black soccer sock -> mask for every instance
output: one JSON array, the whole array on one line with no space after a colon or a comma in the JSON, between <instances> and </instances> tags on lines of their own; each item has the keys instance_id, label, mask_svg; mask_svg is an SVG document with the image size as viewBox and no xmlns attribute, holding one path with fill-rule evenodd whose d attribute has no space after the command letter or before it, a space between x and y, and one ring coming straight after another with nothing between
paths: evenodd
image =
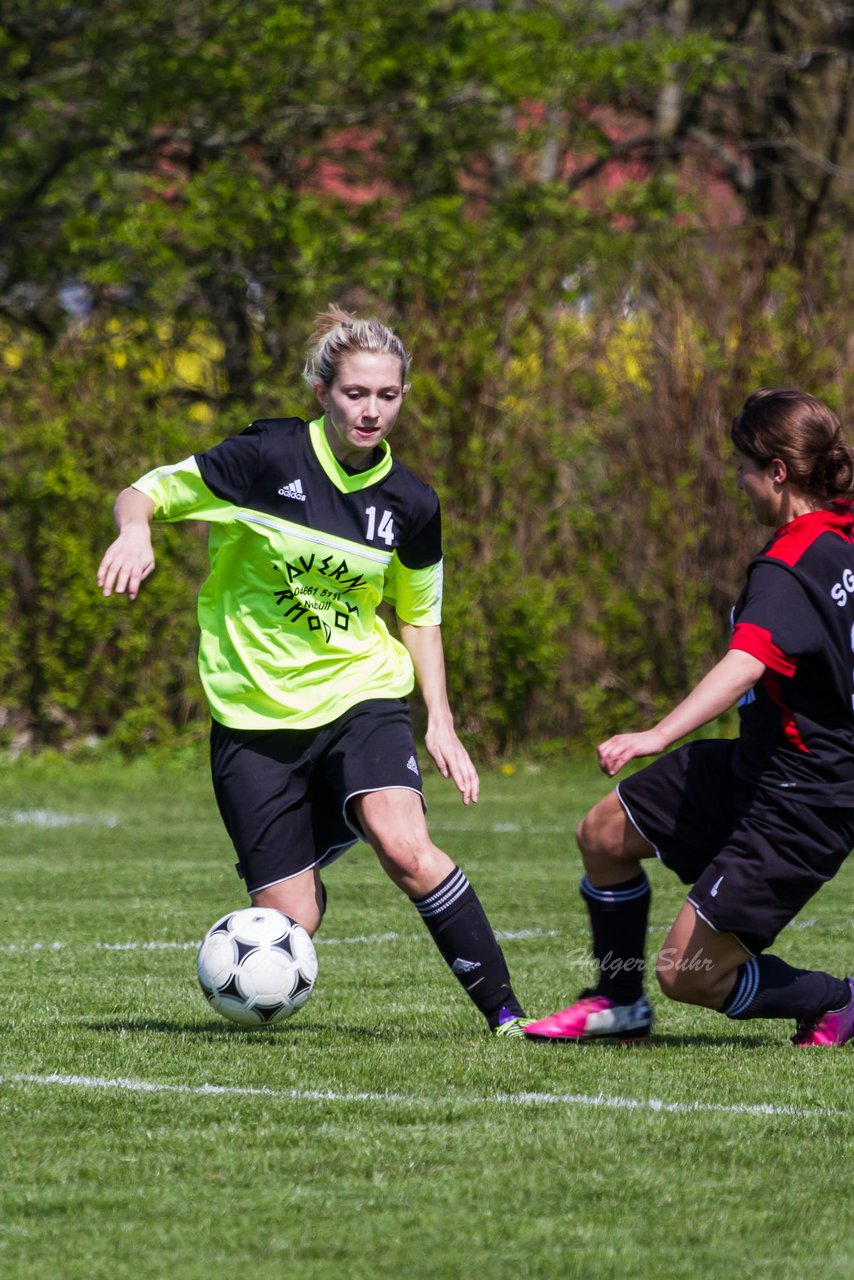
<instances>
[{"instance_id":1,"label":"black soccer sock","mask_svg":"<svg viewBox=\"0 0 854 1280\"><path fill-rule=\"evenodd\" d=\"M720 1010L729 1017L738 1020L761 1018L793 1018L798 1021L814 1019L829 1011L844 1008L850 999L850 989L848 983L825 972L797 969L772 954L762 954L739 966L734 987Z\"/></svg>"},{"instance_id":2,"label":"black soccer sock","mask_svg":"<svg viewBox=\"0 0 854 1280\"><path fill-rule=\"evenodd\" d=\"M466 876L459 868L455 868L436 888L424 897L413 902L444 959L478 1009L484 1014L491 1026L497 1026L504 1009L512 1016L525 1016L512 988L506 962L484 911Z\"/></svg>"},{"instance_id":3,"label":"black soccer sock","mask_svg":"<svg viewBox=\"0 0 854 1280\"><path fill-rule=\"evenodd\" d=\"M598 975L595 991L619 1004L633 1004L642 994L647 925L651 895L650 885L644 871L627 881L601 888L593 886L585 874L579 887L590 914L593 955Z\"/></svg>"}]
</instances>

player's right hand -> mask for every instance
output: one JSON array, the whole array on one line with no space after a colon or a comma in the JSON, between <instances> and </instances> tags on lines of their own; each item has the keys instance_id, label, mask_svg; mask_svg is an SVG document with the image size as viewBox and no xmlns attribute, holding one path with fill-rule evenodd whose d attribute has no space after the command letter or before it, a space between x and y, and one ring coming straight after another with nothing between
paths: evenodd
<instances>
[{"instance_id":1,"label":"player's right hand","mask_svg":"<svg viewBox=\"0 0 854 1280\"><path fill-rule=\"evenodd\" d=\"M136 600L141 583L154 571L155 559L148 526L129 525L124 527L105 553L98 568L97 581L105 597L109 597L114 591L118 594L127 593L130 600Z\"/></svg>"}]
</instances>

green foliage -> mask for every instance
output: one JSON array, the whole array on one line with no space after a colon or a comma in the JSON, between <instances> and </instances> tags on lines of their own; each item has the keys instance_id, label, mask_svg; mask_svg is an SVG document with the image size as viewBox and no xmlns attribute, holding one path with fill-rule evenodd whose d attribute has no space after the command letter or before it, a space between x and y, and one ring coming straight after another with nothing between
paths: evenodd
<instances>
[{"instance_id":1,"label":"green foliage","mask_svg":"<svg viewBox=\"0 0 854 1280\"><path fill-rule=\"evenodd\" d=\"M127 381L96 351L45 355L35 343L18 370L3 379L3 400L14 441L0 452L0 480L6 499L0 511L0 532L11 588L4 602L5 643L0 661L7 738L57 744L87 734L100 735L117 726L121 738L128 741L127 720L143 723L137 746L167 725L172 729L199 714L200 700L193 669L196 644L191 587L182 598L168 570L153 577L142 609L128 608L126 600L103 602L93 579L101 553L111 539L110 500L118 475L129 479L146 469L145 456L182 456L201 445L183 414L172 419L148 409L144 397L131 394ZM200 580L205 560L204 542L192 535L180 538L170 529L161 541L160 553L167 567L173 561L179 581Z\"/></svg>"},{"instance_id":2,"label":"green foliage","mask_svg":"<svg viewBox=\"0 0 854 1280\"><path fill-rule=\"evenodd\" d=\"M73 6L14 0L0 14L1 374L0 608L7 642L0 657L1 732L12 741L63 745L112 732L125 749L203 729L192 602L206 565L203 530L170 529L157 533L158 570L135 605L98 598L93 575L109 537L113 494L149 467L185 456L264 414L314 411L298 374L311 317L331 299L390 318L414 352L413 391L396 433L395 452L441 492L446 532L448 670L457 718L485 753L539 740L586 739L652 714L683 693L723 646L728 611L755 534L744 525L727 472L726 422L751 388L761 384L803 384L842 410L852 400L848 353L852 260L837 136L816 137L810 106L819 90L833 103L844 90L827 7L787 25L781 0L739 36L733 6L679 8L560 3L447 4L438 0L324 0L312 7L280 0L84 0ZM772 88L778 40L795 59L785 73L794 91L789 117ZM785 164L803 167L801 186L779 182L782 143L802 128ZM827 50L797 70L798 40ZM746 76L743 39L758 53L755 74ZM679 111L665 127L661 107L676 99ZM817 181L813 156L825 155L825 177Z\"/></svg>"}]
</instances>

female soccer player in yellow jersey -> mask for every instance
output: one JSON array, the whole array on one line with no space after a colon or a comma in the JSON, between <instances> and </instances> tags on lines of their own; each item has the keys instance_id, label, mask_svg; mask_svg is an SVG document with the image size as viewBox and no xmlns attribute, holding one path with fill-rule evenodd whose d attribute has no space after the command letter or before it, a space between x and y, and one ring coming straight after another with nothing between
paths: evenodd
<instances>
[{"instance_id":1,"label":"female soccer player in yellow jersey","mask_svg":"<svg viewBox=\"0 0 854 1280\"><path fill-rule=\"evenodd\" d=\"M319 871L360 838L371 844L388 876L412 900L443 957L495 1034L520 1036L523 1016L491 926L465 874L431 839L425 822L422 783L406 700L416 681L427 709L426 748L442 775L454 781L465 804L477 801L480 780L455 730L447 696L441 631L442 561L440 510L436 493L393 459L387 440L408 392L409 356L397 335L375 318L363 319L333 307L317 318L303 375L317 397L322 414L310 424L296 417L259 420L209 450L149 472L119 494L113 511L119 532L97 570L101 590L136 595L154 567L151 521L203 520L210 523L210 573L199 594L200 674L211 712L211 765L215 795L253 905L278 908L314 934L327 903ZM377 611L382 600L394 605L400 639L394 638Z\"/></svg>"},{"instance_id":2,"label":"female soccer player in yellow jersey","mask_svg":"<svg viewBox=\"0 0 854 1280\"><path fill-rule=\"evenodd\" d=\"M523 1033L539 1040L640 1039L650 1030L651 1012L642 988L650 888L641 861L656 856L691 888L658 957L656 975L663 992L672 999L717 1010L733 1019L790 1018L797 1022L793 1042L799 1046L842 1045L854 1036L854 982L821 971L799 969L767 951L779 933L841 865L854 845L854 452L844 438L837 417L820 401L800 391L763 389L750 396L730 427L739 481L755 517L775 532L749 566L746 583L736 603L728 652L679 705L650 730L613 735L597 749L601 768L610 778L633 759L657 754L660 758L625 779L584 817L577 834L586 871L580 887L590 918L599 982L568 1008L526 1026ZM669 753L666 748L739 703L740 737L694 741Z\"/></svg>"}]
</instances>

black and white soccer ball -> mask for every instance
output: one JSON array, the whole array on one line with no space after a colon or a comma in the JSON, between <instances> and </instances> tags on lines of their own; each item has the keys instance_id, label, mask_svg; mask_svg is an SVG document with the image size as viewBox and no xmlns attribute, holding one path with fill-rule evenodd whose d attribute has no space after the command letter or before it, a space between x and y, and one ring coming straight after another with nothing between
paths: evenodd
<instances>
[{"instance_id":1,"label":"black and white soccer ball","mask_svg":"<svg viewBox=\"0 0 854 1280\"><path fill-rule=\"evenodd\" d=\"M291 918L275 909L250 907L226 914L210 928L202 942L198 957L198 979L203 992L212 1007L224 1017L244 1026L259 1026L277 1023L295 1013L310 998L317 975L317 957L312 941L306 930Z\"/></svg>"}]
</instances>

